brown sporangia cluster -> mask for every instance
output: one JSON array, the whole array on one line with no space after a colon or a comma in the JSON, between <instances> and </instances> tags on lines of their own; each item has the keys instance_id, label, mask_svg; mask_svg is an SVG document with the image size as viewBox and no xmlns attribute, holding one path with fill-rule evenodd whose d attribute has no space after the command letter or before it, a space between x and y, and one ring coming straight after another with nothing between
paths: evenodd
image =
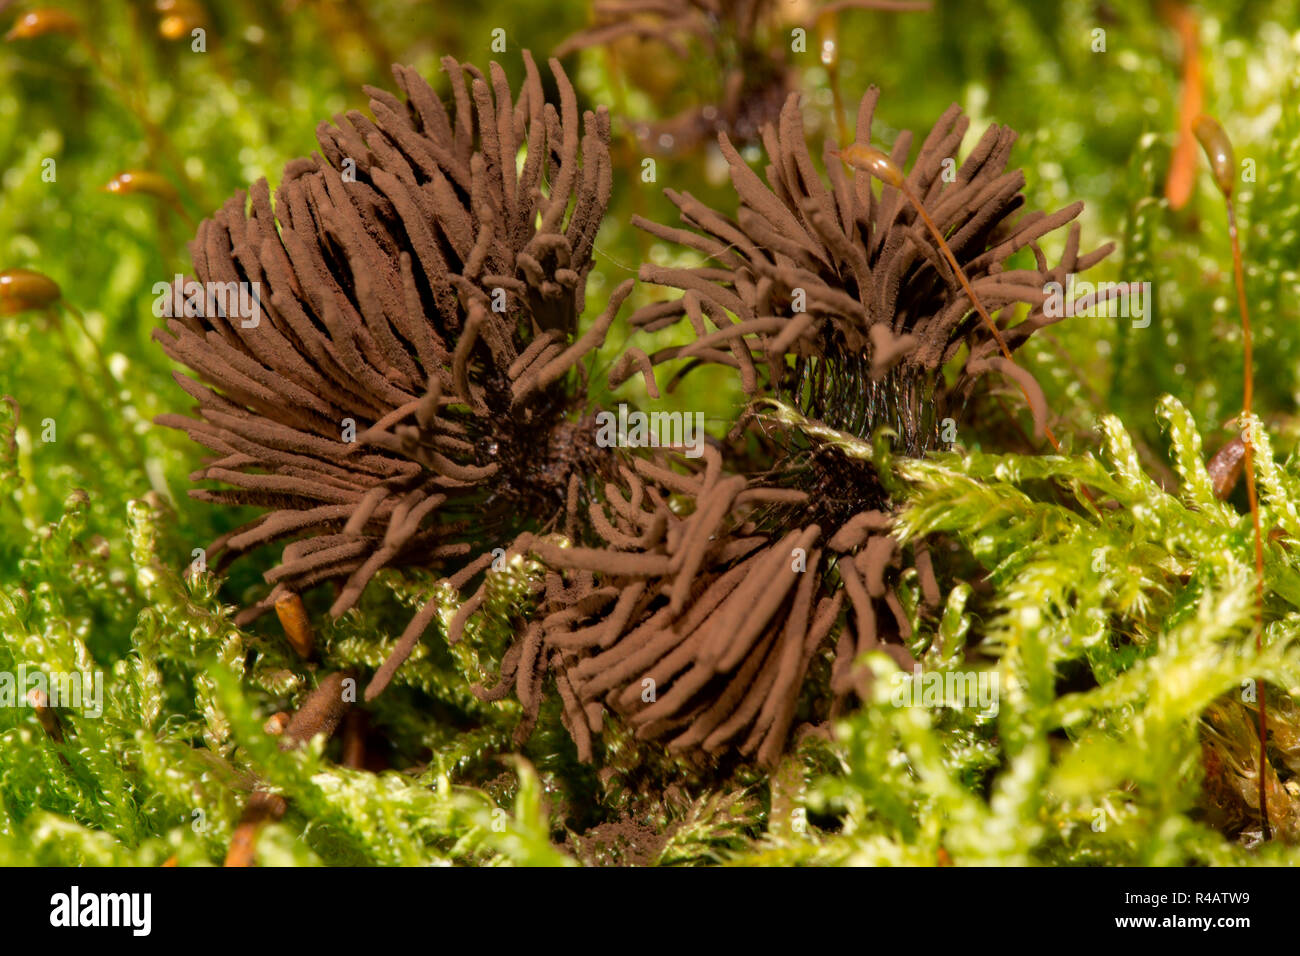
<instances>
[{"instance_id":1,"label":"brown sporangia cluster","mask_svg":"<svg viewBox=\"0 0 1300 956\"><path fill-rule=\"evenodd\" d=\"M514 693L525 711L516 739L530 735L552 685L580 757L591 760L608 714L675 754L737 753L770 765L782 754L797 722L822 722L865 688L870 673L853 665L865 651L880 649L908 668L914 615L939 605L942 593L925 550L903 555L891 533L893 505L870 459L851 450L883 424L895 430L897 454L925 454L940 416L956 413L986 370L1033 382L1005 358L898 189L874 185L825 151L826 186L809 156L796 97L761 134L769 156L765 184L721 134L740 205L735 219L669 190L689 229L637 222L657 237L695 249L711 261L698 268L641 267L641 280L681 291L681 297L641 309L632 324L654 331L687 319L695 340L651 355L631 347L609 374L612 386L639 370L655 396L654 367L673 360L735 367L748 396L784 401L788 415L747 410L728 442L707 446L701 459L598 447L581 361L600 346L632 284L621 285L590 329L578 329L595 236L610 197L609 119L603 110L579 118L574 91L554 60L560 108L546 102L538 70L525 54L526 83L516 100L496 64L485 74L449 59L451 109L410 69L394 69L407 101L370 89L373 121L356 112L318 130L323 156L290 163L274 200L263 180L203 224L191 248L199 282L259 282L264 316L253 329L226 315L178 315L158 337L167 351L203 379L177 378L198 403L197 418L162 416L219 455L193 475L225 486L190 492L214 503L262 506L266 513L211 546L222 562L289 538L265 599L244 614L299 608L289 596L332 581L337 615L352 607L381 567L440 567L450 588L467 596L446 635L454 644L490 595L491 543L502 542L507 559L530 554L546 568L493 688L475 688L488 701ZM1023 175L1005 169L1014 133L991 127L960 167L952 161L968 125L954 106L927 136L908 178L1012 348L1045 324L1043 284L1087 268L1109 250L1081 256L1076 226L1056 267L1049 267L1038 240L1076 217L1080 207L1021 215ZM439 612L432 599L415 616L365 691L368 700L383 690ZM869 144L875 89L860 107L857 144ZM738 452L741 435L767 443L763 464ZM1037 268L1006 269L1008 258L1029 248ZM902 134L891 155L902 168L912 141ZM905 601L901 570L915 568L912 598Z\"/></svg>"},{"instance_id":2,"label":"brown sporangia cluster","mask_svg":"<svg viewBox=\"0 0 1300 956\"><path fill-rule=\"evenodd\" d=\"M598 45L616 49L628 42L646 46L657 57L666 52L682 62L698 62L718 84L715 101L694 106L666 120L641 125L636 132L650 149L666 153L687 151L723 132L739 143L757 142L762 127L776 117L784 100L797 85L789 59L791 27L810 29L818 17L850 9L905 11L927 9L928 4L888 0L837 0L829 3L808 0L594 0L591 11L592 25L572 35L557 48L557 56Z\"/></svg>"},{"instance_id":3,"label":"brown sporangia cluster","mask_svg":"<svg viewBox=\"0 0 1300 956\"><path fill-rule=\"evenodd\" d=\"M659 351L639 363L654 365L681 359L725 364L738 369L746 394L780 397L817 421L863 438L881 424L894 428L901 449L916 456L936 444L939 421L958 413L980 375L997 370L1025 386L1039 427L1046 411L1039 387L1026 372L1006 360L902 191L886 185L877 195L866 171L845 169L832 142L822 152L830 187L820 178L807 146L798 97L789 97L776 125L765 128L766 182L748 166L725 134L718 136L741 205L734 219L688 195L666 190L688 228L674 228L637 218L636 225L656 236L707 255L707 263L691 269L642 264L640 279L682 291L681 297L640 309L631 324L652 332L688 319L696 338L690 344ZM1058 265L1050 267L1038 240L1079 216L1081 202L1049 214L1035 211L1016 217L1024 203L1022 171L1005 169L1016 133L1005 127L991 126L960 166L954 158L970 123L955 104L946 111L923 142L906 181L928 210L989 314L1003 310L1002 339L1013 352L1041 327L1060 320L1045 315L1045 284L1088 269L1111 251L1112 245L1081 256L1078 225L1072 227ZM870 146L870 128L879 93L874 87L861 99L855 143ZM913 141L906 131L895 142L890 157L902 169ZM1035 267L1007 269L1009 258L1026 247L1033 252ZM962 355L953 383L944 381L943 369ZM1028 315L1014 323L1016 306L1028 305Z\"/></svg>"},{"instance_id":4,"label":"brown sporangia cluster","mask_svg":"<svg viewBox=\"0 0 1300 956\"><path fill-rule=\"evenodd\" d=\"M513 685L531 720L535 720L545 664L550 661L564 706L564 717L583 759L590 759L606 707L621 717L640 739L665 740L669 753L736 751L770 765L784 750L810 667L826 642L833 641L847 595L857 626L839 634L832 688L840 698L860 687L861 674L850 673L851 660L871 649L884 649L907 667L912 658L900 644L885 645L881 635L911 636L907 617L883 578L898 549L888 534L889 517L877 510L863 510L832 528L817 525L809 491L779 487L769 479L726 474L719 450L708 448L703 468L684 474L669 456L636 459L605 487L605 501L590 503L590 523L600 538L598 546L563 546L540 539L526 544L552 571L541 606L505 659L502 684L484 696L501 696ZM895 617L878 627L872 602L889 594ZM843 587L830 587L825 569L834 564ZM938 590L930 576L925 591L937 604ZM690 504L675 510L674 500Z\"/></svg>"},{"instance_id":5,"label":"brown sporangia cluster","mask_svg":"<svg viewBox=\"0 0 1300 956\"><path fill-rule=\"evenodd\" d=\"M763 130L770 158L765 185L721 134L741 206L735 221L685 195L669 192L691 230L638 221L643 229L701 252L709 261L697 268L641 267L641 280L679 289L681 297L637 312L632 324L654 331L688 318L696 339L650 356L633 349L615 369L610 384L668 361L713 362L736 368L749 396L779 398L799 409L810 427L768 418L762 422L774 461L762 471L728 474L719 451L709 448L703 473L682 474L665 461L636 460L590 509L598 546L565 548L537 540L530 549L555 571L540 610L509 657L497 695L513 684L533 718L542 675L552 661L579 754L588 758L606 706L645 739L665 739L670 752L737 750L770 765L784 750L808 675L822 651L833 647L828 695L838 703L865 694L869 672L853 666L866 650L882 650L909 669L912 618L900 595L901 570L911 563L924 609L936 609L942 597L929 554L921 548L907 560L890 534L893 507L871 464L847 452L848 439L868 437L882 424L895 430L899 452L920 455L935 444L939 418L958 411L981 374L994 369L1028 383L1036 421L1046 417L1040 390L1024 370L1006 360L898 189L885 188L878 197L864 172L849 176L827 149L828 189L808 154L796 97L789 99L777 127ZM953 106L922 144L908 181L940 228L985 308L1003 312L1002 337L1014 349L1051 319L1044 314L1044 284L1089 267L1110 250L1080 256L1077 225L1056 268L1049 267L1038 240L1078 216L1081 206L1012 218L1023 204L1023 174L1004 170L1015 134L991 127L960 168L952 161L969 124ZM877 90L861 101L858 142L867 143ZM1028 247L1038 268L1006 270L1006 259ZM911 148L905 134L894 146L893 161L902 167ZM1011 325L1016 306L1028 306L1028 315ZM951 385L943 374L957 360Z\"/></svg>"},{"instance_id":6,"label":"brown sporangia cluster","mask_svg":"<svg viewBox=\"0 0 1300 956\"><path fill-rule=\"evenodd\" d=\"M603 109L580 117L575 92L556 60L550 63L560 94L559 108L546 101L539 70L525 54L527 79L517 100L497 64L488 73L445 59L453 100L450 111L414 69L394 68L406 101L370 88L372 120L355 111L317 130L323 155L289 163L273 202L265 180L236 195L200 227L190 247L199 283L257 283L262 315L253 328L243 316L180 314L155 334L168 354L200 375L176 379L198 404L196 418L164 414L158 423L182 429L218 455L192 476L224 487L190 491L199 500L264 508L264 514L212 543L207 555L222 564L256 548L290 538L279 563L264 575L275 588L241 622L271 608L285 591L300 592L326 581L336 584L335 616L352 607L376 572L389 566L449 566L471 575L487 565L478 554L486 530L509 535L519 513L557 522L577 495L595 448L593 432L570 419L586 402L570 371L602 341L632 282L616 290L595 325L577 334L594 242L610 196L609 118ZM418 639L433 611L418 616L369 690L376 694Z\"/></svg>"}]
</instances>

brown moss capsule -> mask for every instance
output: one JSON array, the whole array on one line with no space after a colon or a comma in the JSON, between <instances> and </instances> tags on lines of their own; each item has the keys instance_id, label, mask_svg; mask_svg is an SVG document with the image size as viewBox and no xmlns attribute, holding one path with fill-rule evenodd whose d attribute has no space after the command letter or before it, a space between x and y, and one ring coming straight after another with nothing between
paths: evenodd
<instances>
[{"instance_id":1,"label":"brown moss capsule","mask_svg":"<svg viewBox=\"0 0 1300 956\"><path fill-rule=\"evenodd\" d=\"M178 197L177 189L165 178L158 173L142 170L127 170L117 175L103 187L104 191L117 194L141 193L170 201L176 201Z\"/></svg>"},{"instance_id":2,"label":"brown moss capsule","mask_svg":"<svg viewBox=\"0 0 1300 956\"><path fill-rule=\"evenodd\" d=\"M21 16L5 36L5 40L29 39L49 34L75 35L80 29L79 21L67 12L56 9L42 9L29 12Z\"/></svg>"},{"instance_id":3,"label":"brown moss capsule","mask_svg":"<svg viewBox=\"0 0 1300 956\"><path fill-rule=\"evenodd\" d=\"M196 0L156 0L155 8L162 17L159 22L159 34L167 40L177 40L190 36L193 30L206 25L205 10Z\"/></svg>"},{"instance_id":4,"label":"brown moss capsule","mask_svg":"<svg viewBox=\"0 0 1300 956\"><path fill-rule=\"evenodd\" d=\"M49 697L43 690L34 689L27 694L27 702L35 711L38 720L48 737L56 743L63 743L64 737L61 724L56 713L49 705Z\"/></svg>"},{"instance_id":5,"label":"brown moss capsule","mask_svg":"<svg viewBox=\"0 0 1300 956\"><path fill-rule=\"evenodd\" d=\"M285 591L276 600L275 609L290 644L299 655L304 658L311 657L314 641L313 631L307 613L300 596L294 592Z\"/></svg>"},{"instance_id":6,"label":"brown moss capsule","mask_svg":"<svg viewBox=\"0 0 1300 956\"><path fill-rule=\"evenodd\" d=\"M292 714L284 711L279 711L266 720L263 726L264 732L271 736L281 736L292 718Z\"/></svg>"},{"instance_id":7,"label":"brown moss capsule","mask_svg":"<svg viewBox=\"0 0 1300 956\"><path fill-rule=\"evenodd\" d=\"M57 283L40 273L24 268L16 268L0 272L0 315L13 315L26 311L49 309L61 300L61 291Z\"/></svg>"},{"instance_id":8,"label":"brown moss capsule","mask_svg":"<svg viewBox=\"0 0 1300 956\"><path fill-rule=\"evenodd\" d=\"M159 28L160 35L166 39L174 40L181 38L189 32L189 23L185 18L176 16L169 16L160 21Z\"/></svg>"},{"instance_id":9,"label":"brown moss capsule","mask_svg":"<svg viewBox=\"0 0 1300 956\"><path fill-rule=\"evenodd\" d=\"M1231 197L1233 190L1235 171L1235 161L1232 145L1226 133L1220 124L1210 116L1202 114L1193 123L1194 134L1205 152L1217 185L1225 197Z\"/></svg>"},{"instance_id":10,"label":"brown moss capsule","mask_svg":"<svg viewBox=\"0 0 1300 956\"><path fill-rule=\"evenodd\" d=\"M902 188L905 177L898 165L886 154L877 148L861 144L856 144L839 151L839 157L848 165L871 174L886 184L895 188Z\"/></svg>"},{"instance_id":11,"label":"brown moss capsule","mask_svg":"<svg viewBox=\"0 0 1300 956\"><path fill-rule=\"evenodd\" d=\"M1215 496L1221 500L1226 499L1231 493L1242 473L1245 456L1245 445L1241 438L1237 437L1226 443L1206 464Z\"/></svg>"}]
</instances>

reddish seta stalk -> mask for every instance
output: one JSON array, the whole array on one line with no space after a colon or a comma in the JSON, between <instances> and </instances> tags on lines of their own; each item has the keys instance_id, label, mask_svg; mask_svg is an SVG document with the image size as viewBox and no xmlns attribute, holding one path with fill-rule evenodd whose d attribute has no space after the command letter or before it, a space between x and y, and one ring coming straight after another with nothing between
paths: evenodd
<instances>
[{"instance_id":1,"label":"reddish seta stalk","mask_svg":"<svg viewBox=\"0 0 1300 956\"><path fill-rule=\"evenodd\" d=\"M1017 364L1001 332L983 305L940 230L913 189L909 185L900 167L886 154L877 148L856 143L842 150L839 154L843 161L853 167L868 172L886 184L899 190L915 210L953 271L963 290L1000 349L1007 363L1013 366ZM1062 452L1060 442L1044 419L1042 433L1058 454ZM1018 382L1027 404L1032 407L1034 402L1024 382ZM1084 496L1092 503L1093 497L1086 487L1080 486Z\"/></svg>"},{"instance_id":2,"label":"reddish seta stalk","mask_svg":"<svg viewBox=\"0 0 1300 956\"><path fill-rule=\"evenodd\" d=\"M1234 264L1234 276L1242 322L1244 361L1243 417L1249 423L1243 434L1247 491L1253 526L1256 579L1256 625L1255 642L1257 654L1262 652L1264 585L1264 562L1263 539L1254 468L1254 450L1252 412L1253 386L1253 342L1244 289L1243 271L1234 206L1231 199L1227 198L1228 221ZM1260 679L1258 683L1258 717L1260 777L1258 791L1259 808L1265 841L1272 837L1267 808L1266 785L1266 772L1267 713L1264 681Z\"/></svg>"},{"instance_id":3,"label":"reddish seta stalk","mask_svg":"<svg viewBox=\"0 0 1300 956\"><path fill-rule=\"evenodd\" d=\"M1247 491L1253 527L1256 580L1256 620L1255 643L1257 655L1262 652L1264 588L1264 548L1254 466L1253 375L1253 339L1244 284L1244 272L1233 198L1235 163L1231 143L1221 125L1211 117L1202 115L1194 122L1194 132L1207 156L1216 183L1225 200L1228 228L1233 260L1234 277L1243 338L1243 404L1242 419L1245 424L1242 433ZM1257 679L1259 764L1258 807L1262 823L1262 837L1266 841L1272 837L1267 805L1266 786L1267 764L1267 712L1264 680Z\"/></svg>"}]
</instances>

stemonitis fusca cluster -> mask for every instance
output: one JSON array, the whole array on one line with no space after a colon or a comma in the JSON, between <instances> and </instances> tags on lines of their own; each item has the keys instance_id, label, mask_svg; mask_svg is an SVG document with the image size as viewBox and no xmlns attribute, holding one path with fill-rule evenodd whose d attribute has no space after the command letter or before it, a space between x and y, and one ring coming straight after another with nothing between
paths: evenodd
<instances>
[{"instance_id":1,"label":"stemonitis fusca cluster","mask_svg":"<svg viewBox=\"0 0 1300 956\"><path fill-rule=\"evenodd\" d=\"M895 588L902 568L915 567L926 606L939 604L940 585L924 549L905 557L890 534L892 501L870 458L851 450L886 425L900 454L923 455L934 446L938 418L958 414L983 374L995 370L1040 397L1031 377L996 348L1018 346L1045 324L1043 285L1094 264L1108 249L1082 256L1076 225L1056 266L1049 266L1038 240L1078 216L1078 204L1054 214L1022 213L1024 176L1006 168L1014 133L994 126L950 172L968 123L954 106L927 136L907 178L985 308L1001 314L994 334L898 189L843 166L828 146L821 174L811 160L795 96L761 134L768 160L765 183L720 134L740 206L733 216L669 190L686 228L638 221L653 236L694 249L709 261L698 268L641 267L640 280L682 293L634 313L633 327L653 331L686 320L694 334L687 344L649 354L634 345L612 369L611 386L639 370L655 396L654 369L681 359L679 377L703 362L733 367L753 404L701 458L599 445L582 361L601 346L633 284L619 285L587 328L581 324L595 238L615 187L605 109L583 113L558 61L550 63L560 103L548 102L539 70L525 54L526 80L516 96L498 65L485 73L447 58L448 104L412 69L393 70L406 101L370 88L372 119L354 111L318 129L322 155L289 163L273 200L265 180L238 194L200 227L191 250L199 283L257 283L263 313L255 328L224 314L179 314L155 334L169 355L198 375L176 377L198 405L193 416L161 416L216 454L192 478L219 484L190 491L199 500L263 508L263 514L210 545L218 567L263 546L285 543L263 599L240 615L247 622L288 594L332 583L335 616L349 610L381 568L432 567L467 598L444 636L454 642L483 601L494 548L535 557L546 569L493 687L476 689L487 700L514 693L525 708L520 740L531 731L552 688L582 759L591 759L608 715L680 754L735 752L769 765L783 752L798 721L818 723L864 687L857 657L878 648L908 665L909 614ZM437 602L428 600L369 683L367 698L379 694L436 618ZM862 98L855 144L868 146L876 90ZM756 429L771 454L762 463L736 449ZM904 133L889 154L901 170L912 146ZM1020 249L1032 250L1034 266L1005 268Z\"/></svg>"}]
</instances>

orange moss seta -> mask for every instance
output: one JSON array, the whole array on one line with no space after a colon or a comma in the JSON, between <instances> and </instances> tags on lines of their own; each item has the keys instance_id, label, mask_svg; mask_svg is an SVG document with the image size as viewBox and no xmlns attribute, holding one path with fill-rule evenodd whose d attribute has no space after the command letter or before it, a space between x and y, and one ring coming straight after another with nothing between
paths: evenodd
<instances>
[{"instance_id":1,"label":"orange moss seta","mask_svg":"<svg viewBox=\"0 0 1300 956\"><path fill-rule=\"evenodd\" d=\"M1198 25L1195 18L1183 4L1164 1L1160 6L1161 15L1179 34L1183 52L1182 63L1182 88L1179 112L1179 135L1171 160L1165 191L1166 197L1172 209L1181 209L1189 200L1194 182L1196 143L1193 125L1203 106L1203 83L1198 40Z\"/></svg>"},{"instance_id":2,"label":"orange moss seta","mask_svg":"<svg viewBox=\"0 0 1300 956\"><path fill-rule=\"evenodd\" d=\"M1244 270L1233 198L1235 161L1231 142L1219 122L1206 114L1196 117L1192 128L1206 155L1217 185L1224 197L1233 262L1234 279L1243 338L1243 409L1241 417L1244 426L1241 437L1244 448L1244 467L1253 530L1256 579L1256 621L1255 644L1257 654L1262 651L1264 588L1264 542L1254 468L1253 369L1253 336L1244 284ZM1263 839L1268 841L1272 836L1266 795L1267 757L1267 710L1264 681L1258 679L1258 751L1259 769L1258 809L1261 819Z\"/></svg>"}]
</instances>

